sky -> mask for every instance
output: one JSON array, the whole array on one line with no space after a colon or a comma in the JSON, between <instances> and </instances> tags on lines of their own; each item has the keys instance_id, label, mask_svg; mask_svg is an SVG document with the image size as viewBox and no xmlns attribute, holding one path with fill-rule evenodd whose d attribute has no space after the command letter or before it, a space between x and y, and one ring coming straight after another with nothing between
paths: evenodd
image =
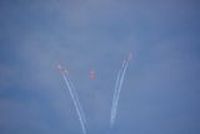
<instances>
[{"instance_id":1,"label":"sky","mask_svg":"<svg viewBox=\"0 0 200 134\"><path fill-rule=\"evenodd\" d=\"M0 0L0 134L82 134L81 128L74 105L69 93L65 96L64 91L66 88L64 81L56 68L56 64L62 64L69 71L69 76L74 84L86 117L87 123L87 134L200 134L200 128L200 26L200 2L196 0L76 0ZM115 82L118 72L124 59L131 51L133 54L133 58L130 62L125 78L120 97L116 122L111 130L109 126L110 113ZM96 74L96 79L92 81L89 77L90 70L94 70Z\"/></svg>"}]
</instances>

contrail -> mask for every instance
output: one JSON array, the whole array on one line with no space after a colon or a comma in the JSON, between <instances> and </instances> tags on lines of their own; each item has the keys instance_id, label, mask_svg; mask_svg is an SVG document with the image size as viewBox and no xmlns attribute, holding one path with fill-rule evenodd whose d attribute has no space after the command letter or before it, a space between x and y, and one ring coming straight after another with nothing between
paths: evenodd
<instances>
[{"instance_id":1,"label":"contrail","mask_svg":"<svg viewBox=\"0 0 200 134\"><path fill-rule=\"evenodd\" d=\"M128 65L132 55L130 53L128 58L129 59L127 59L123 62L122 66L119 71L117 77L114 91L112 104L111 111L110 126L112 127L114 124L117 113L117 109L119 100L120 93L122 88L123 83L127 68L128 68Z\"/></svg>"},{"instance_id":2,"label":"contrail","mask_svg":"<svg viewBox=\"0 0 200 134\"><path fill-rule=\"evenodd\" d=\"M85 126L86 122L84 114L78 98L78 96L72 82L71 81L66 75L66 71L65 68L64 70L62 66L58 65L58 68L61 73L67 87L72 98L73 102L75 106L76 111L78 115L79 119L82 129L83 134L86 134L86 128Z\"/></svg>"}]
</instances>

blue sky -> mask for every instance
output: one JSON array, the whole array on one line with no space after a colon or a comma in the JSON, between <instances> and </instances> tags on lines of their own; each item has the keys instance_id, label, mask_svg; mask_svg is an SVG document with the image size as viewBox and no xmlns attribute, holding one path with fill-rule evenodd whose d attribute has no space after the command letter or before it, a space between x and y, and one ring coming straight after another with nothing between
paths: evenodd
<instances>
[{"instance_id":1,"label":"blue sky","mask_svg":"<svg viewBox=\"0 0 200 134\"><path fill-rule=\"evenodd\" d=\"M64 82L55 67L59 62L65 65L76 88L87 119L87 126L88 134L200 134L200 82L200 30L199 26L200 22L200 3L196 0L153 0L149 1L141 0L89 0L85 1L81 0L19 0L15 1L7 0L0 0L0 134L42 134L46 133L51 134L81 134L81 127L72 101L70 95L66 97L63 91L65 87ZM110 111L112 100L112 96L118 71L124 58L129 52L133 52L134 56L128 68L120 98L117 117L115 125L111 131L109 128ZM94 69L96 73L96 80L90 80L88 75L90 69Z\"/></svg>"}]
</instances>

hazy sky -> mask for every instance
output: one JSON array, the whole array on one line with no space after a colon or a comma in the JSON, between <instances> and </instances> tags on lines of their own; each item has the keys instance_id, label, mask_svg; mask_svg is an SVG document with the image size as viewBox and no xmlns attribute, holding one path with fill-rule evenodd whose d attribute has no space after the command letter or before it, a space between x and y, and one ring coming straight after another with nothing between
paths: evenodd
<instances>
[{"instance_id":1,"label":"hazy sky","mask_svg":"<svg viewBox=\"0 0 200 134\"><path fill-rule=\"evenodd\" d=\"M57 63L62 63L67 68L70 77L74 83L87 119L87 126L88 134L200 134L200 128L200 25L200 2L196 0L76 0L0 0L0 134L82 134L81 128L71 97L64 94L65 85L62 78L56 69ZM128 68L120 98L117 117L114 128L110 131L109 126L110 112L115 82L117 74L123 60L129 52L133 52L134 56ZM96 80L91 80L88 75L91 69L95 70L96 74Z\"/></svg>"}]
</instances>

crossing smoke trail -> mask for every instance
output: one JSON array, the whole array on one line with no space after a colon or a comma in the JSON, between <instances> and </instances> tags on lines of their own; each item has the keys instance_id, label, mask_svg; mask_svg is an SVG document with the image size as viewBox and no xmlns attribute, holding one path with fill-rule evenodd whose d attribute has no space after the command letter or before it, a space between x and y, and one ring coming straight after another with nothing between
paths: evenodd
<instances>
[{"instance_id":1,"label":"crossing smoke trail","mask_svg":"<svg viewBox=\"0 0 200 134\"><path fill-rule=\"evenodd\" d=\"M61 67L63 66L58 65L58 68L61 72L63 78L67 87L72 98L73 102L75 106L76 111L78 115L82 130L83 134L86 134L86 127L85 129L86 120L81 106L79 101L78 96L72 82L66 75L66 70Z\"/></svg>"},{"instance_id":2,"label":"crossing smoke trail","mask_svg":"<svg viewBox=\"0 0 200 134\"><path fill-rule=\"evenodd\" d=\"M124 61L121 68L120 69L117 76L115 87L114 91L112 104L111 111L110 126L112 127L114 124L117 113L117 110L119 99L120 94L124 80L124 79L126 72L126 71L128 67L129 62L132 57L131 52L126 60L124 60Z\"/></svg>"}]
</instances>

